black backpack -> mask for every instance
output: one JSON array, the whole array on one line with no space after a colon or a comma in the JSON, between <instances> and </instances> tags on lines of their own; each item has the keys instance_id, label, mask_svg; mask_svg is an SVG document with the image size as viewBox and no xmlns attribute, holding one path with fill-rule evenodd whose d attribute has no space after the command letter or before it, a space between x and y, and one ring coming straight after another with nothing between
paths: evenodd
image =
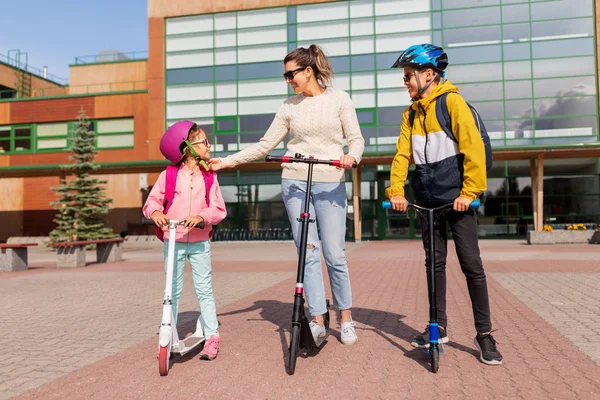
<instances>
[{"instance_id":1,"label":"black backpack","mask_svg":"<svg viewBox=\"0 0 600 400\"><path fill-rule=\"evenodd\" d=\"M436 114L439 124L447 135L458 144L458 141L452 132L452 124L447 105L447 95L450 93L444 93L436 99ZM476 125L481 135L484 144L486 156L486 172L489 172L492 167L492 148L487 130L480 115L473 105L467 102L467 104L471 111ZM409 112L409 121L411 128L412 128L416 114L415 110L411 108Z\"/></svg>"}]
</instances>

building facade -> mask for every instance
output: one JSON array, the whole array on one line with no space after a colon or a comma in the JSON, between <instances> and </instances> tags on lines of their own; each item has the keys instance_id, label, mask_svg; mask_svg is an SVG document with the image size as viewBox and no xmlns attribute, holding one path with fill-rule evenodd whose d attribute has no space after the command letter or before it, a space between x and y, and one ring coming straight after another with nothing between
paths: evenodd
<instances>
[{"instance_id":1,"label":"building facade","mask_svg":"<svg viewBox=\"0 0 600 400\"><path fill-rule=\"evenodd\" d=\"M131 87L135 94L115 94L114 78L117 72L92 73L93 68L103 71L120 66L134 71L134 62L99 63L71 68L71 86L95 84L91 98L101 102L109 94L96 95L100 84L114 84L101 91L117 96L146 96L135 104L146 111L146 120L138 125L138 116L113 110L103 119L92 113L98 135L98 145L109 181L117 182L130 171L129 179L152 183L162 165L158 144L165 129L176 120L190 119L202 126L212 140L214 156L225 157L261 139L283 101L293 94L284 81L282 60L290 50L316 43L330 56L336 75L332 86L348 92L355 104L366 146L361 173L347 174L349 203L348 238L409 238L419 236L419 221L412 216L386 214L379 205L389 181L389 165L394 154L403 110L410 102L399 71L389 69L403 49L413 44L428 42L445 47L450 61L447 78L459 87L462 95L477 108L486 123L494 151L494 166L490 172L484 205L480 210L480 234L485 237L520 237L543 224L600 223L600 143L598 129L598 79L596 6L593 0L360 0L346 1L242 0L196 2L149 0L149 46L148 59L136 64L144 69L144 86ZM222 239L289 237L287 217L280 195L280 171L267 163L260 162L218 174L230 215L220 226ZM41 121L18 110L19 100L0 100L0 144L12 156L27 152L27 163L51 165L48 154L63 156L68 122ZM127 223L116 229L132 230L139 216L129 204L119 221ZM35 124L29 150L17 145L25 138L20 123ZM135 197L123 195L141 207L143 193L138 184ZM10 120L1 120L3 103L11 103ZM117 160L135 162L128 171L119 169ZM51 109L66 98L42 100ZM285 153L285 140L273 153ZM73 88L68 100L77 95Z\"/></svg>"}]
</instances>

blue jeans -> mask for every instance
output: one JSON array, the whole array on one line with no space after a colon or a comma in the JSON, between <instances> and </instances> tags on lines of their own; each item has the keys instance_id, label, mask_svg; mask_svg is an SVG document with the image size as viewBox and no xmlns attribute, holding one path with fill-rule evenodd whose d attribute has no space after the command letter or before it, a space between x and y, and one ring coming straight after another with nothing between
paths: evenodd
<instances>
[{"instance_id":1,"label":"blue jeans","mask_svg":"<svg viewBox=\"0 0 600 400\"><path fill-rule=\"evenodd\" d=\"M345 252L345 243L347 204L345 182L313 182L311 187L310 212L310 219L316 219L316 223L310 223L308 232L304 279L304 287L311 317L324 314L327 310L321 263L321 250L319 240L319 232L335 305L340 310L350 309L352 305L352 295L348 269ZM282 179L282 190L283 198L291 225L294 240L299 251L300 246L301 224L297 219L303 211L307 186L306 181L286 179Z\"/></svg>"},{"instance_id":2,"label":"blue jeans","mask_svg":"<svg viewBox=\"0 0 600 400\"><path fill-rule=\"evenodd\" d=\"M207 339L212 335L218 335L218 325L215 302L213 293L212 284L211 249L209 240L199 242L176 242L175 247L175 266L173 275L172 296L172 308L175 321L177 321L178 311L178 302L183 289L184 279L184 272L186 259L189 259L191 267L195 291L198 299L201 312L201 319L204 329L204 335ZM168 252L168 240L164 241L165 274L166 273Z\"/></svg>"}]
</instances>

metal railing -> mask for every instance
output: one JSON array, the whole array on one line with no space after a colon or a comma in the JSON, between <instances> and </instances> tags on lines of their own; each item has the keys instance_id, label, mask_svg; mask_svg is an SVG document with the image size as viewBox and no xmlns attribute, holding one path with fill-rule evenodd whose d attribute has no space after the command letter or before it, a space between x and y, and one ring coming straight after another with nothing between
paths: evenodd
<instances>
[{"instance_id":1,"label":"metal railing","mask_svg":"<svg viewBox=\"0 0 600 400\"><path fill-rule=\"evenodd\" d=\"M0 62L2 62L18 69L26 71L41 78L55 82L61 85L68 85L68 79L64 78L51 74L47 73L47 70L43 70L29 65L25 62L21 61L20 58L8 56L0 53Z\"/></svg>"},{"instance_id":2,"label":"metal railing","mask_svg":"<svg viewBox=\"0 0 600 400\"><path fill-rule=\"evenodd\" d=\"M114 51L116 52L109 52L111 53L85 56L81 56L75 57L75 65L101 63L118 62L147 59L148 57L148 51L139 51L123 53Z\"/></svg>"},{"instance_id":3,"label":"metal railing","mask_svg":"<svg viewBox=\"0 0 600 400\"><path fill-rule=\"evenodd\" d=\"M105 93L114 93L147 90L147 81L136 81L132 82L123 82L103 83L83 85L77 85L62 87L31 88L29 97L15 89L11 90L0 90L0 101L5 100L28 98L57 97L94 94Z\"/></svg>"}]
</instances>

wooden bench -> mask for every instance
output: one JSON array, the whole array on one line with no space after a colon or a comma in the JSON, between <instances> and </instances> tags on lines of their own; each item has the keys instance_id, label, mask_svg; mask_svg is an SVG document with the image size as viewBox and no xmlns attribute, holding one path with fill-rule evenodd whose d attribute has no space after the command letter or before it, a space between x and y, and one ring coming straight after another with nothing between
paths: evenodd
<instances>
[{"instance_id":1,"label":"wooden bench","mask_svg":"<svg viewBox=\"0 0 600 400\"><path fill-rule=\"evenodd\" d=\"M84 267L86 264L86 245L96 244L96 261L99 263L113 262L122 260L122 244L125 238L112 238L110 239L99 239L79 241L63 242L50 243L50 246L56 248L57 256L57 267L71 268L78 267Z\"/></svg>"},{"instance_id":2,"label":"wooden bench","mask_svg":"<svg viewBox=\"0 0 600 400\"><path fill-rule=\"evenodd\" d=\"M37 246L37 243L13 243L15 244L0 243L0 271L20 271L28 269L28 246Z\"/></svg>"}]
</instances>

